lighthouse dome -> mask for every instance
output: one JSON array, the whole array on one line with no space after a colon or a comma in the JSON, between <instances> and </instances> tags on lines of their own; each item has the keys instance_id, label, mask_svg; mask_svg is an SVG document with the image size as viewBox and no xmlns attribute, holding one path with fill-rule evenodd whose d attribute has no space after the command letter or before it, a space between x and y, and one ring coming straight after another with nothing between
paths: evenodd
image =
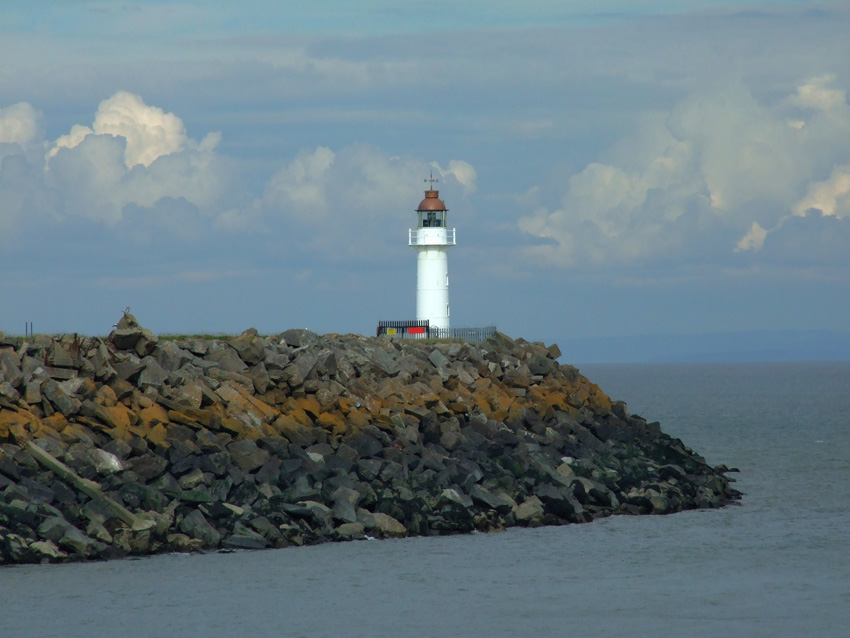
<instances>
[{"instance_id":1,"label":"lighthouse dome","mask_svg":"<svg viewBox=\"0 0 850 638\"><path fill-rule=\"evenodd\" d=\"M447 210L444 203L438 197L440 191L434 190L425 190L425 199L423 199L416 210L419 211L445 211Z\"/></svg>"}]
</instances>

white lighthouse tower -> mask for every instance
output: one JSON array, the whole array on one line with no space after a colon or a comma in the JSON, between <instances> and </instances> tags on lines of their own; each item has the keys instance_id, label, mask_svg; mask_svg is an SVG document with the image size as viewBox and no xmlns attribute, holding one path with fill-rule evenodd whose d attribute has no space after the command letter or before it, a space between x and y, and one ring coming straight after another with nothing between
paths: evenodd
<instances>
[{"instance_id":1,"label":"white lighthouse tower","mask_svg":"<svg viewBox=\"0 0 850 638\"><path fill-rule=\"evenodd\" d=\"M409 229L409 244L417 250L417 294L416 312L417 320L428 320L431 328L446 329L450 328L449 282L447 252L449 247L455 245L455 229L447 229L447 210L444 203L438 198L439 192L432 189L435 181L432 175L426 182L430 182L431 189L425 191L425 197L417 209L417 229Z\"/></svg>"}]
</instances>

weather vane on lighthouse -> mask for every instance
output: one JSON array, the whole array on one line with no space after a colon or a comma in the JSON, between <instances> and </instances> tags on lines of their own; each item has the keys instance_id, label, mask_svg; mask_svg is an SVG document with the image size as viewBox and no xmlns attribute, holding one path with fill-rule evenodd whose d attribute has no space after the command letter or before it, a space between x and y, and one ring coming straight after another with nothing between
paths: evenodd
<instances>
[{"instance_id":1,"label":"weather vane on lighthouse","mask_svg":"<svg viewBox=\"0 0 850 638\"><path fill-rule=\"evenodd\" d=\"M430 186L416 211L417 215L417 229L409 229L409 245L417 250L417 281L416 312L417 320L429 322L430 327L448 331L450 326L449 282L447 252L449 247L455 245L455 229L447 229L447 208L439 198L439 191L433 189L434 183L438 181L432 174L425 180Z\"/></svg>"}]
</instances>

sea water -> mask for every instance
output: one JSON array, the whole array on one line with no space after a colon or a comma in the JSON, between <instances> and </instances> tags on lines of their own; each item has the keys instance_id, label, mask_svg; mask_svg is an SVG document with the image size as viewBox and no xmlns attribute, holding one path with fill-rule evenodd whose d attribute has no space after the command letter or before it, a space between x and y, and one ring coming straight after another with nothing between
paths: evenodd
<instances>
[{"instance_id":1,"label":"sea water","mask_svg":"<svg viewBox=\"0 0 850 638\"><path fill-rule=\"evenodd\" d=\"M355 542L265 551L162 556L106 562L0 568L0 637L183 636L830 636L850 636L850 363L832 363L588 365L580 369L612 396L682 440L712 463L740 468L737 485L745 494L740 506L655 517L613 517L588 524L447 537Z\"/></svg>"}]
</instances>

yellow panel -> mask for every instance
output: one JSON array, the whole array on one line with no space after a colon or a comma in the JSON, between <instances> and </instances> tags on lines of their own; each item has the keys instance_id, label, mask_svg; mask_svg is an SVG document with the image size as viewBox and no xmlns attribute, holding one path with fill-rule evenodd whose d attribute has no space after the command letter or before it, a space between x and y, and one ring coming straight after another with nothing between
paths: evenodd
<instances>
[{"instance_id":1,"label":"yellow panel","mask_svg":"<svg viewBox=\"0 0 850 638\"><path fill-rule=\"evenodd\" d=\"M386 334L390 335L394 335L397 334L397 329L395 328L389 328L386 330Z\"/></svg>"}]
</instances>

